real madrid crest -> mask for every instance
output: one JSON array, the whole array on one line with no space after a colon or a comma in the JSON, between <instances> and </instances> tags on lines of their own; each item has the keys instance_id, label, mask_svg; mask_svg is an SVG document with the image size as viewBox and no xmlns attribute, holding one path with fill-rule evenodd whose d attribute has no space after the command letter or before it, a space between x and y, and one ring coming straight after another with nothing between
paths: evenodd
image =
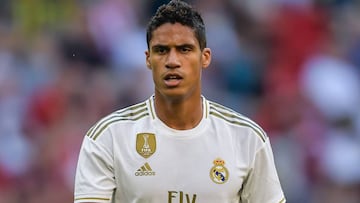
<instances>
[{"instance_id":1,"label":"real madrid crest","mask_svg":"<svg viewBox=\"0 0 360 203\"><path fill-rule=\"evenodd\" d=\"M218 184L223 184L227 181L229 177L229 173L227 168L223 165L225 165L225 161L219 158L218 158L213 161L214 166L210 169L210 177L212 181Z\"/></svg>"},{"instance_id":2,"label":"real madrid crest","mask_svg":"<svg viewBox=\"0 0 360 203\"><path fill-rule=\"evenodd\" d=\"M155 134L149 133L138 133L136 139L136 150L142 157L147 158L151 156L156 150L156 141Z\"/></svg>"}]
</instances>

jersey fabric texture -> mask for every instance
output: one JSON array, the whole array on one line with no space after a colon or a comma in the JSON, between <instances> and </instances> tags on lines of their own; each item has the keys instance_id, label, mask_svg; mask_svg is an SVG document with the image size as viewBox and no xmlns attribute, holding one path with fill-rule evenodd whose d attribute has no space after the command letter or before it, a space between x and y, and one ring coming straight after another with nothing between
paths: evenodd
<instances>
[{"instance_id":1,"label":"jersey fabric texture","mask_svg":"<svg viewBox=\"0 0 360 203\"><path fill-rule=\"evenodd\" d=\"M154 95L148 100L112 113L95 124L87 133L83 141L79 157L75 180L75 203L85 202L114 203L237 203L283 203L285 200L274 164L273 155L269 140L265 133L256 123L232 110L202 97L203 105L203 118L195 128L188 130L177 130L169 128L156 116L154 106Z\"/></svg>"}]
</instances>

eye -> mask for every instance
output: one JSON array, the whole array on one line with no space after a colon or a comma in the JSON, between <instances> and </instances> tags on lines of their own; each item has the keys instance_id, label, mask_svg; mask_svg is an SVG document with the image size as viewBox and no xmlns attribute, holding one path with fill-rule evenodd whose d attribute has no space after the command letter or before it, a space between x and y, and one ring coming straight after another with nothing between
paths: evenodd
<instances>
[{"instance_id":1,"label":"eye","mask_svg":"<svg viewBox=\"0 0 360 203\"><path fill-rule=\"evenodd\" d=\"M168 49L165 47L161 46L157 46L153 48L153 51L158 54L165 54L166 53Z\"/></svg>"},{"instance_id":2,"label":"eye","mask_svg":"<svg viewBox=\"0 0 360 203\"><path fill-rule=\"evenodd\" d=\"M187 46L182 46L181 48L180 46L180 51L183 53L187 53L191 51L193 49L191 47Z\"/></svg>"}]
</instances>

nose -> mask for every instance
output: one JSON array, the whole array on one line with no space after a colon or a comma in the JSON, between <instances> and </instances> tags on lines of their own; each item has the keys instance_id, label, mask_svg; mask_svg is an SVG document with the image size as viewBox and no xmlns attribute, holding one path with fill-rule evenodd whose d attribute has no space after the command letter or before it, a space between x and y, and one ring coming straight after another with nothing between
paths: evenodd
<instances>
[{"instance_id":1,"label":"nose","mask_svg":"<svg viewBox=\"0 0 360 203\"><path fill-rule=\"evenodd\" d=\"M174 51L173 49L171 50L170 50L166 59L166 65L165 63L166 68L167 68L171 69L180 67L180 62L178 54L175 49Z\"/></svg>"}]
</instances>

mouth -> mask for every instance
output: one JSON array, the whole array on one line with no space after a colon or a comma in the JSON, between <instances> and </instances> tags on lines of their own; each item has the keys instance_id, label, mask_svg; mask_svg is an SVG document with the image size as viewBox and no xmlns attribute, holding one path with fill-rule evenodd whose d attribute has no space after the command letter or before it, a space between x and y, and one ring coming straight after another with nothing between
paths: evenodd
<instances>
[{"instance_id":1,"label":"mouth","mask_svg":"<svg viewBox=\"0 0 360 203\"><path fill-rule=\"evenodd\" d=\"M183 78L181 75L175 73L171 73L166 75L165 75L164 79L165 83L165 85L169 87L173 87L178 86Z\"/></svg>"},{"instance_id":2,"label":"mouth","mask_svg":"<svg viewBox=\"0 0 360 203\"><path fill-rule=\"evenodd\" d=\"M163 78L166 80L179 80L183 78L178 74L174 73L175 74L168 74Z\"/></svg>"}]
</instances>

